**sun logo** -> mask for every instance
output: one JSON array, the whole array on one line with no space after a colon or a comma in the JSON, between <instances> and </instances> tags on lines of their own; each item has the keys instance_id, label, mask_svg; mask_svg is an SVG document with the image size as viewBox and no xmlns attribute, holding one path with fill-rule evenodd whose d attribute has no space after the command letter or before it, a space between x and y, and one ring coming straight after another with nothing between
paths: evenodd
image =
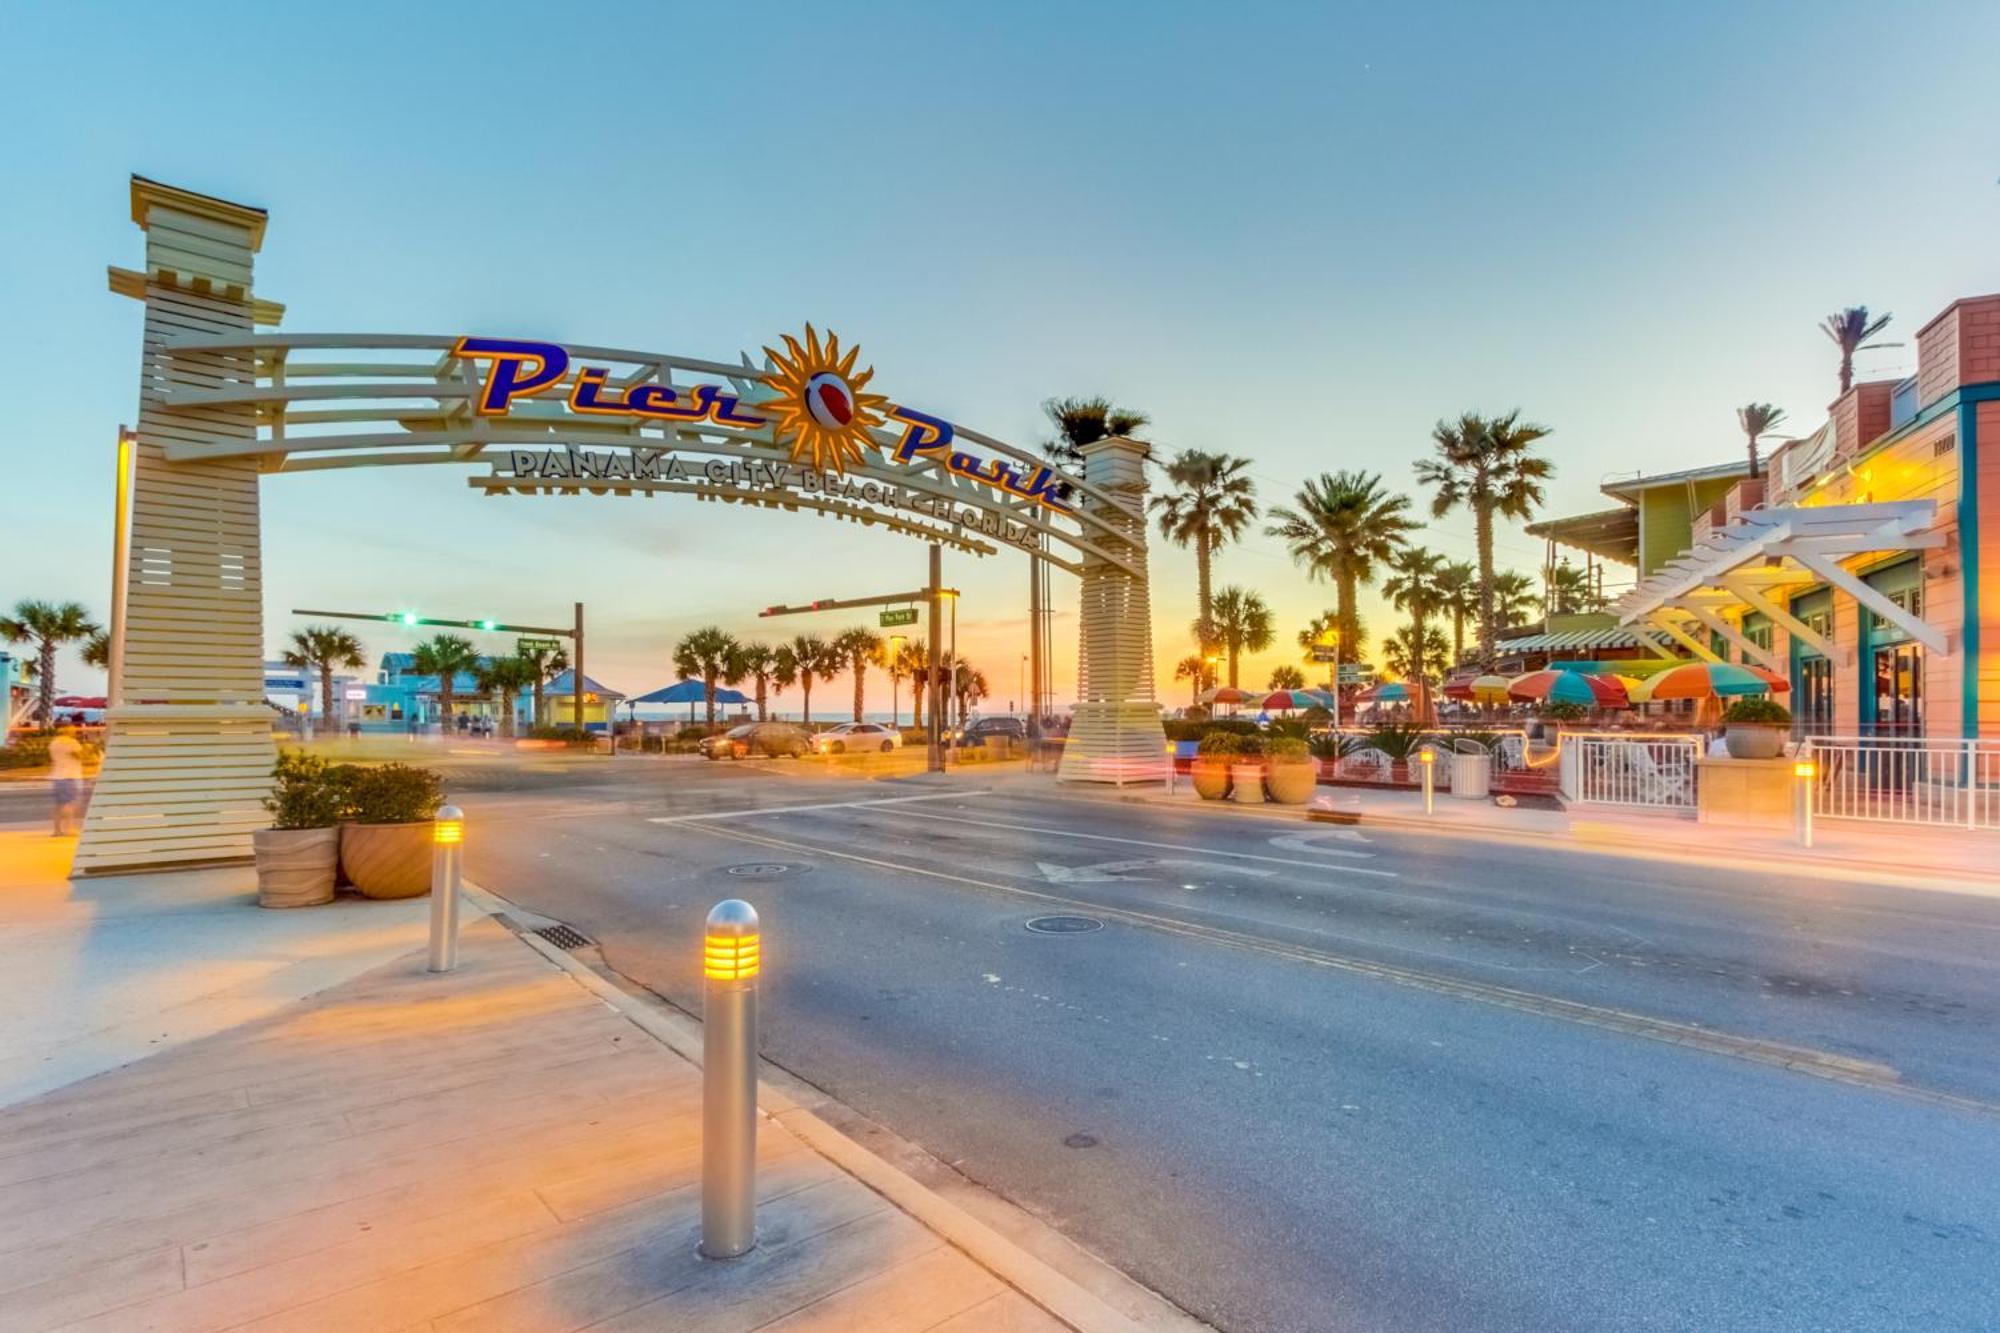
<instances>
[{"instance_id":1,"label":"sun logo","mask_svg":"<svg viewBox=\"0 0 2000 1333\"><path fill-rule=\"evenodd\" d=\"M790 447L793 462L842 473L863 460L866 450L881 447L867 432L885 423L880 411L889 405L886 396L864 392L874 372L872 367L857 372L858 345L842 353L837 335L828 333L823 344L810 324L806 325L804 345L790 335L784 335L785 351L764 348L771 367L763 377L776 396L754 404L754 410L772 419L774 443Z\"/></svg>"}]
</instances>

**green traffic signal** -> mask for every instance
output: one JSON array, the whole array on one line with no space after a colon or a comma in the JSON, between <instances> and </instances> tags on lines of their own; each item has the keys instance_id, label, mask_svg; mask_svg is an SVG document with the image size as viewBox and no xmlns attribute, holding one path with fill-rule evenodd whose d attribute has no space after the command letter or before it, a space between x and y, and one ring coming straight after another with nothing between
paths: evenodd
<instances>
[{"instance_id":1,"label":"green traffic signal","mask_svg":"<svg viewBox=\"0 0 2000 1333\"><path fill-rule=\"evenodd\" d=\"M498 629L498 622L489 619L478 621L478 628L484 631L492 631Z\"/></svg>"},{"instance_id":2,"label":"green traffic signal","mask_svg":"<svg viewBox=\"0 0 2000 1333\"><path fill-rule=\"evenodd\" d=\"M420 619L415 613L405 612L399 616L401 623L407 626L414 626L420 624Z\"/></svg>"}]
</instances>

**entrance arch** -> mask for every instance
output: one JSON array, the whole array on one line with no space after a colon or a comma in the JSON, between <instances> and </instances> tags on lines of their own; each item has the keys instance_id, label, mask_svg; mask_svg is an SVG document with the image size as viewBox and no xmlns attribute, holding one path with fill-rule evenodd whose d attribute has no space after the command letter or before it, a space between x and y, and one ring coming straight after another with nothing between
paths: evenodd
<instances>
[{"instance_id":1,"label":"entrance arch","mask_svg":"<svg viewBox=\"0 0 2000 1333\"><path fill-rule=\"evenodd\" d=\"M1086 447L1082 478L1054 474L1036 455L875 392L855 349L811 328L730 362L641 350L458 335L276 333L285 308L255 296L252 275L267 223L265 211L133 177L132 218L146 233L146 270L111 269L111 289L145 303L138 418L115 593L106 759L76 856L77 873L243 857L258 826L276 747L262 698L261 475L365 466L452 466L479 470L465 484L490 494L655 496L664 492L715 502L821 513L984 557L1012 548L1081 578L1078 699L1060 778L1117 782L1159 773L1164 738L1153 693L1144 501L1146 444L1116 437Z\"/></svg>"}]
</instances>

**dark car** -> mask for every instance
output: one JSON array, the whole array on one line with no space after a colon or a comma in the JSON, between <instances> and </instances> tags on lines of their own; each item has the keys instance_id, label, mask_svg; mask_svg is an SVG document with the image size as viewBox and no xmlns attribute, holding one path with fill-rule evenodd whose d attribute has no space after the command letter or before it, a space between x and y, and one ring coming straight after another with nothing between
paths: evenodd
<instances>
[{"instance_id":1,"label":"dark car","mask_svg":"<svg viewBox=\"0 0 2000 1333\"><path fill-rule=\"evenodd\" d=\"M1024 743L1026 739L1026 728L1023 719L1008 716L975 719L968 723L958 735L957 742L960 746L974 747L983 745L988 738L1005 738Z\"/></svg>"},{"instance_id":2,"label":"dark car","mask_svg":"<svg viewBox=\"0 0 2000 1333\"><path fill-rule=\"evenodd\" d=\"M721 734L705 737L699 744L699 752L711 761L726 757L736 759L758 756L771 757L802 757L810 751L811 745L806 732L794 725L776 722L761 722L741 725Z\"/></svg>"}]
</instances>

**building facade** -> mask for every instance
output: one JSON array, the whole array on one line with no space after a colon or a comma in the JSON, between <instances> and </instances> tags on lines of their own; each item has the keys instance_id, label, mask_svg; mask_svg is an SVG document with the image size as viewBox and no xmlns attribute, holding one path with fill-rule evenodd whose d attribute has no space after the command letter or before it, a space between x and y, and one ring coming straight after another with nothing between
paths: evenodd
<instances>
[{"instance_id":1,"label":"building facade","mask_svg":"<svg viewBox=\"0 0 2000 1333\"><path fill-rule=\"evenodd\" d=\"M416 671L411 652L390 652L382 657L375 681L365 687L366 698L353 705L359 712L348 715L366 732L403 732L428 729L440 723L442 714L439 677ZM501 727L500 707L511 711L516 731L524 732L535 724L533 691L525 690L509 702L481 692L472 673L459 673L453 682L454 716L465 719L467 725L492 723L497 732ZM574 670L566 670L548 681L543 690L543 724L555 726L571 726L574 714ZM626 696L584 676L584 724L587 731L604 731L610 711Z\"/></svg>"}]
</instances>

